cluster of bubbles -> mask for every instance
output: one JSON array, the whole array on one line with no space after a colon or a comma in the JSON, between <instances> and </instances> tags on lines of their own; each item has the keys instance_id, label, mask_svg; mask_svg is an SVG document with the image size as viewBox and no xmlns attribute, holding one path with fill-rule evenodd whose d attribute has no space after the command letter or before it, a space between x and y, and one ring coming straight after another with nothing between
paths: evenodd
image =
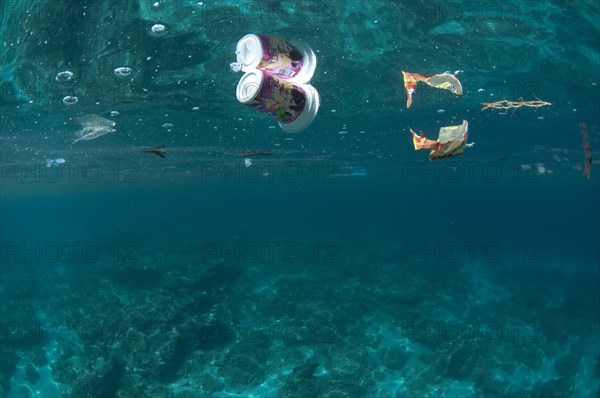
<instances>
[{"instance_id":1,"label":"cluster of bubbles","mask_svg":"<svg viewBox=\"0 0 600 398\"><path fill-rule=\"evenodd\" d=\"M54 77L54 81L61 84L66 84L72 82L74 79L74 73L68 70L64 70L56 73ZM114 68L113 73L117 78L123 78L128 77L132 72L132 68L125 66ZM69 106L75 105L78 101L78 97L74 95L67 95L62 98L62 104Z\"/></svg>"},{"instance_id":2,"label":"cluster of bubbles","mask_svg":"<svg viewBox=\"0 0 600 398\"><path fill-rule=\"evenodd\" d=\"M167 29L165 25L160 23L156 23L150 27L150 33L154 36L161 36L165 34ZM162 5L160 1L156 1L152 4L151 9L154 11L159 11L162 7Z\"/></svg>"},{"instance_id":3,"label":"cluster of bubbles","mask_svg":"<svg viewBox=\"0 0 600 398\"><path fill-rule=\"evenodd\" d=\"M62 84L66 84L72 81L74 76L74 73L68 70L64 70L56 73L54 80L58 83ZM78 101L78 97L71 95L69 95L62 98L63 104L70 106L76 104Z\"/></svg>"}]
</instances>

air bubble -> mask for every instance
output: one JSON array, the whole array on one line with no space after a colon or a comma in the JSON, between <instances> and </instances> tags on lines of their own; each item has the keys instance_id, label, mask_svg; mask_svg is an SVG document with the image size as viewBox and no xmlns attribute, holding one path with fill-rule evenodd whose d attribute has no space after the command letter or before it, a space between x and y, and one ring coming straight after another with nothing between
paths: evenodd
<instances>
[{"instance_id":1,"label":"air bubble","mask_svg":"<svg viewBox=\"0 0 600 398\"><path fill-rule=\"evenodd\" d=\"M76 104L78 102L78 98L75 96L65 96L62 100L63 103L68 106Z\"/></svg>"},{"instance_id":2,"label":"air bubble","mask_svg":"<svg viewBox=\"0 0 600 398\"><path fill-rule=\"evenodd\" d=\"M151 32L157 36L159 36L165 34L167 29L165 25L156 23L158 24L154 24L151 28Z\"/></svg>"},{"instance_id":3,"label":"air bubble","mask_svg":"<svg viewBox=\"0 0 600 398\"><path fill-rule=\"evenodd\" d=\"M116 67L113 72L116 77L125 77L129 76L132 72L132 69L128 67Z\"/></svg>"},{"instance_id":4,"label":"air bubble","mask_svg":"<svg viewBox=\"0 0 600 398\"><path fill-rule=\"evenodd\" d=\"M58 72L55 76L55 81L61 83L66 83L72 80L74 74L70 71L66 70L64 71Z\"/></svg>"}]
</instances>

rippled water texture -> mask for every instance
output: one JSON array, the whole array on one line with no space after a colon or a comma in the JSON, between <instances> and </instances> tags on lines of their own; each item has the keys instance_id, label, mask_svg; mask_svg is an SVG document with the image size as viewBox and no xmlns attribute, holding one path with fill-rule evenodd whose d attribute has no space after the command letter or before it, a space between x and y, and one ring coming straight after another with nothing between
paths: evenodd
<instances>
[{"instance_id":1,"label":"rippled water texture","mask_svg":"<svg viewBox=\"0 0 600 398\"><path fill-rule=\"evenodd\" d=\"M1 0L0 5L0 397L5 398L128 398L343 398L593 398L600 392L600 88L600 3L596 0L493 1L365 0ZM316 54L317 65L308 87L272 83L271 93L286 104L275 108L269 97L254 107L239 101L235 91L242 74L232 71L237 41L249 33L278 36ZM315 120L303 131L288 134L277 124L316 106L317 91L321 99ZM271 40L287 50L286 68L269 58L282 79L297 72L298 58L279 40ZM458 156L429 161L431 149ZM439 133L449 141L440 147Z\"/></svg>"}]
</instances>

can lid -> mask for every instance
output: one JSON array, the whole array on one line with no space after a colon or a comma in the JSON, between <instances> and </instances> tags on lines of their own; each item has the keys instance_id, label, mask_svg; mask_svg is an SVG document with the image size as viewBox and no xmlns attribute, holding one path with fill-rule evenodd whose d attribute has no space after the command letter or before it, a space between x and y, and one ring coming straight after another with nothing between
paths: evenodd
<instances>
[{"instance_id":1,"label":"can lid","mask_svg":"<svg viewBox=\"0 0 600 398\"><path fill-rule=\"evenodd\" d=\"M243 75L240 80L237 86L236 92L236 96L239 102L243 103L247 103L254 99L259 93L263 83L264 77L262 72L257 70L250 70Z\"/></svg>"},{"instance_id":2,"label":"can lid","mask_svg":"<svg viewBox=\"0 0 600 398\"><path fill-rule=\"evenodd\" d=\"M304 109L297 119L292 122L286 123L279 122L280 127L285 131L289 133L294 133L299 132L307 128L314 120L318 112L320 104L320 97L318 92L311 84L298 84L303 90L306 96L306 104Z\"/></svg>"},{"instance_id":3,"label":"can lid","mask_svg":"<svg viewBox=\"0 0 600 398\"><path fill-rule=\"evenodd\" d=\"M302 68L299 73L295 76L286 80L293 82L298 83L308 83L312 78L317 66L317 59L315 54L311 47L305 43L301 41L290 41L290 43L299 50L302 55L303 63Z\"/></svg>"},{"instance_id":4,"label":"can lid","mask_svg":"<svg viewBox=\"0 0 600 398\"><path fill-rule=\"evenodd\" d=\"M252 34L247 34L238 41L236 48L237 61L242 65L243 69L254 68L260 63L263 55L263 48L259 36Z\"/></svg>"}]
</instances>

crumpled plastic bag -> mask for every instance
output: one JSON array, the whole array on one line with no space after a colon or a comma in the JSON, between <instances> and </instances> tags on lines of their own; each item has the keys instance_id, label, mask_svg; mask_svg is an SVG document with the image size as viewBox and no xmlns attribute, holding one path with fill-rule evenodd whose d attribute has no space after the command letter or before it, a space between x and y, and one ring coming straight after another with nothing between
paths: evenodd
<instances>
[{"instance_id":1,"label":"crumpled plastic bag","mask_svg":"<svg viewBox=\"0 0 600 398\"><path fill-rule=\"evenodd\" d=\"M462 124L457 126L446 126L440 128L439 135L437 140L431 140L425 137L422 132L417 134L414 130L410 129L413 136L413 142L415 150L427 149L431 150L429 157L430 160L434 160L449 157L459 156L463 155L465 147L472 147L475 143L467 143L468 135L468 122L464 119Z\"/></svg>"},{"instance_id":2,"label":"crumpled plastic bag","mask_svg":"<svg viewBox=\"0 0 600 398\"><path fill-rule=\"evenodd\" d=\"M462 95L462 86L456 75L460 71L458 71L453 74L449 72L445 72L440 74L427 75L402 71L404 80L404 84L407 94L407 109L412 105L412 95L416 90L417 83L422 82L430 86L435 88L448 90L457 95Z\"/></svg>"},{"instance_id":3,"label":"crumpled plastic bag","mask_svg":"<svg viewBox=\"0 0 600 398\"><path fill-rule=\"evenodd\" d=\"M116 122L94 114L89 114L77 118L76 122L81 125L82 129L74 133L76 139L71 143L73 144L79 141L86 140L92 140L111 132L115 132Z\"/></svg>"}]
</instances>

